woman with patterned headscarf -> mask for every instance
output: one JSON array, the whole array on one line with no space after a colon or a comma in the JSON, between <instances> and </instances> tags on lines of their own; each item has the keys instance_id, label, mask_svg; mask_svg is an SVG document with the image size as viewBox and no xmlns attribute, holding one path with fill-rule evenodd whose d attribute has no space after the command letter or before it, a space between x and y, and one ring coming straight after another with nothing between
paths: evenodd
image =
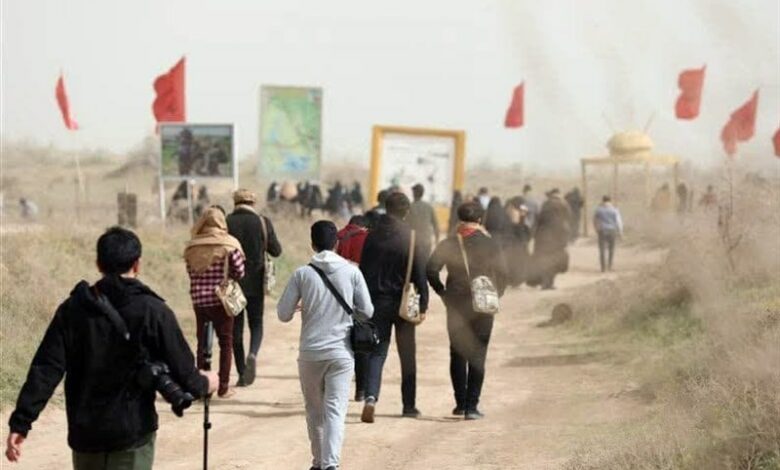
<instances>
[{"instance_id":1,"label":"woman with patterned headscarf","mask_svg":"<svg viewBox=\"0 0 780 470\"><path fill-rule=\"evenodd\" d=\"M218 396L225 399L235 394L229 386L229 376L231 367L233 335L233 317L228 315L214 289L223 281L227 262L228 277L237 280L244 276L244 253L238 240L228 234L224 212L220 208L212 206L205 211L191 230L192 237L184 250L184 257L191 283L190 293L196 315L197 331L197 359L199 369L204 367L204 338L205 324L211 320L217 335L220 350L219 361L219 382Z\"/></svg>"}]
</instances>

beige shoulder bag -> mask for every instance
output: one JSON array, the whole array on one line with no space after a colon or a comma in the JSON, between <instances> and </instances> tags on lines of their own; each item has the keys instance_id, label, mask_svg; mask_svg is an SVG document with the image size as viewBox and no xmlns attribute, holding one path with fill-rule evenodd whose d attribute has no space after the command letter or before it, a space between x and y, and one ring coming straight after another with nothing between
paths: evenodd
<instances>
[{"instance_id":1,"label":"beige shoulder bag","mask_svg":"<svg viewBox=\"0 0 780 470\"><path fill-rule=\"evenodd\" d=\"M467 254L465 250L464 242L461 235L457 234L458 242L465 266L467 277L470 283L470 288L472 300L472 307L475 312L480 313L494 315L498 313L499 309L499 299L498 292L490 278L484 275L478 276L473 279L471 278Z\"/></svg>"},{"instance_id":2,"label":"beige shoulder bag","mask_svg":"<svg viewBox=\"0 0 780 470\"><path fill-rule=\"evenodd\" d=\"M230 264L229 266L230 253L225 255L224 272L224 276L222 282L215 287L215 292L222 304L224 309L228 316L234 317L243 312L247 304L246 298L238 282L229 277Z\"/></svg>"},{"instance_id":3,"label":"beige shoulder bag","mask_svg":"<svg viewBox=\"0 0 780 470\"><path fill-rule=\"evenodd\" d=\"M275 267L274 263L267 251L268 245L268 232L265 219L262 215L258 214L260 218L263 237L263 253L264 271L263 286L265 294L269 294L276 284Z\"/></svg>"},{"instance_id":4,"label":"beige shoulder bag","mask_svg":"<svg viewBox=\"0 0 780 470\"><path fill-rule=\"evenodd\" d=\"M424 321L420 311L420 296L411 282L411 274L413 266L415 249L415 231L411 229L407 267L403 289L399 312L399 316L403 319L412 323L418 324Z\"/></svg>"}]
</instances>

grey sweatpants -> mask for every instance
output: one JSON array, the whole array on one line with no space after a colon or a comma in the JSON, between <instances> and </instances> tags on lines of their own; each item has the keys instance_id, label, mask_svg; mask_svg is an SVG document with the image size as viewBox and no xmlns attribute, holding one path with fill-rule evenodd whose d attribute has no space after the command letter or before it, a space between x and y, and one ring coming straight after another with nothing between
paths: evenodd
<instances>
[{"instance_id":1,"label":"grey sweatpants","mask_svg":"<svg viewBox=\"0 0 780 470\"><path fill-rule=\"evenodd\" d=\"M311 464L315 467L324 468L339 465L351 382L354 368L354 360L350 358L317 361L298 361L301 386L304 398L307 418L307 425L313 459Z\"/></svg>"}]
</instances>

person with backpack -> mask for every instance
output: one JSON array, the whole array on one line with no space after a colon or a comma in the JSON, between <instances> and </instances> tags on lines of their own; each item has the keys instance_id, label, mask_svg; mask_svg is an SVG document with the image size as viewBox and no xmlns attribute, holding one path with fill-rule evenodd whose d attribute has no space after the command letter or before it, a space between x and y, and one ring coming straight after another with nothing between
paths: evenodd
<instances>
[{"instance_id":1,"label":"person with backpack","mask_svg":"<svg viewBox=\"0 0 780 470\"><path fill-rule=\"evenodd\" d=\"M450 373L456 406L451 413L473 421L484 417L478 407L485 374L486 357L496 309L488 313L477 311L479 304L474 302L472 281L484 275L495 290L494 295L502 296L506 287L507 269L498 245L481 224L485 212L479 202L466 202L457 209L459 223L455 235L447 238L436 247L427 265L427 279L434 291L442 298L447 310L447 327L450 343ZM446 267L447 273L446 285L440 281L440 271Z\"/></svg>"},{"instance_id":2,"label":"person with backpack","mask_svg":"<svg viewBox=\"0 0 780 470\"><path fill-rule=\"evenodd\" d=\"M282 322L290 322L298 311L302 320L298 360L299 376L305 404L307 425L312 455L312 470L334 470L339 467L351 379L354 367L353 348L350 342L351 330L355 328L353 316L360 320L369 320L373 315L374 309L366 283L359 269L334 252L337 241L337 228L331 221L319 221L311 226L311 243L315 254L307 265L300 267L294 272L277 304L277 315Z\"/></svg>"},{"instance_id":3,"label":"person with backpack","mask_svg":"<svg viewBox=\"0 0 780 470\"><path fill-rule=\"evenodd\" d=\"M240 242L246 258L245 276L238 282L247 300L246 310L235 317L233 327L233 351L235 363L239 377L237 387L250 386L255 381L257 357L263 338L263 319L265 295L267 288L267 271L273 268L266 262L268 256L279 257L283 251L270 219L255 210L256 194L246 189L239 189L233 193L235 209L226 219L228 233ZM244 341L244 332L245 316L249 327L249 351L245 356Z\"/></svg>"},{"instance_id":4,"label":"person with backpack","mask_svg":"<svg viewBox=\"0 0 780 470\"><path fill-rule=\"evenodd\" d=\"M63 378L68 430L68 443L72 451L72 465L75 470L112 469L150 470L153 465L158 416L155 408L156 388L139 378L152 364L167 366L169 378L193 399L203 397L217 390L217 375L212 372L200 372L195 367L193 355L173 313L162 298L139 280L142 244L134 232L113 226L97 240L97 265L103 277L92 286L85 281L79 282L64 302L58 307L34 356L25 382L20 391L15 409L9 419L10 433L7 440L6 457L10 462L19 462L23 444L37 418Z\"/></svg>"}]
</instances>

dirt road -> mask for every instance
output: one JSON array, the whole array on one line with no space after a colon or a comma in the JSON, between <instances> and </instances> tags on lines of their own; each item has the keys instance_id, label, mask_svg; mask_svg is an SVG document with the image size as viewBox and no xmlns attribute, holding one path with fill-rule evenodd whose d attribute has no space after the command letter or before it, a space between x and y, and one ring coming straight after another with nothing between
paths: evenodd
<instances>
[{"instance_id":1,"label":"dirt road","mask_svg":"<svg viewBox=\"0 0 780 470\"><path fill-rule=\"evenodd\" d=\"M595 352L609 347L555 328L540 328L536 325L549 317L550 306L557 300L570 300L575 290L603 279L627 275L641 266L659 261L660 253L626 248L618 252L618 272L605 276L596 271L596 247L584 241L571 249L572 269L558 280L558 290L542 292L525 288L509 292L503 300L503 309L496 321L488 355L487 375L481 404L486 420L466 422L449 415L454 406L448 372L449 357L443 305L434 297L427 322L418 329L418 405L424 416L417 420L400 418L400 379L397 355L391 350L384 375L383 394L377 409L377 423L370 425L359 422L360 404L351 403L342 460L344 469L433 469L456 468L493 469L551 469L566 461L585 439L590 439L620 422L645 412L643 404L620 392L631 387L626 372L601 361ZM309 450L296 364L299 322L283 325L276 319L273 305L266 306L266 332L258 366L258 380L252 387L243 389L230 401L213 400L210 460L212 469L304 469L309 467ZM161 426L157 440L156 469L197 469L202 463L202 406L194 405L181 420L173 416L160 401ZM13 466L4 461L3 468L34 469L69 469L70 453L66 444L64 411L52 406L43 413L26 443L21 464ZM2 418L6 423L8 410L3 411Z\"/></svg>"}]
</instances>

